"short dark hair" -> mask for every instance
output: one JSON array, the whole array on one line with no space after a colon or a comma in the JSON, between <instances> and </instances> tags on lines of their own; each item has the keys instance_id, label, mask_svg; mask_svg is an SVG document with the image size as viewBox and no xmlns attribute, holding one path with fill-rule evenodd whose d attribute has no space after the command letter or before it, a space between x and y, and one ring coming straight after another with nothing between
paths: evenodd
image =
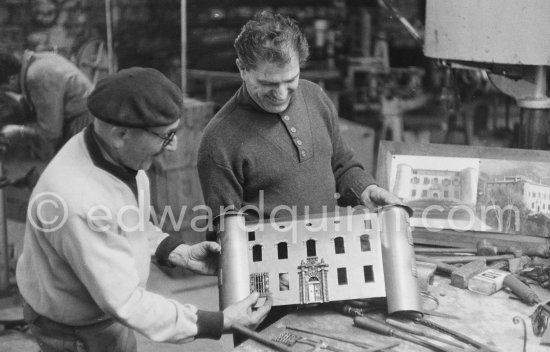
<instances>
[{"instance_id":1,"label":"short dark hair","mask_svg":"<svg viewBox=\"0 0 550 352\"><path fill-rule=\"evenodd\" d=\"M9 80L10 76L17 74L21 71L21 64L20 60L11 54L0 52L0 84L6 84Z\"/></svg>"},{"instance_id":2,"label":"short dark hair","mask_svg":"<svg viewBox=\"0 0 550 352\"><path fill-rule=\"evenodd\" d=\"M272 63L285 64L289 62L295 52L298 56L300 65L307 61L309 54L309 47L305 36L294 19L279 14L275 14L268 11L264 11L257 14L243 26L240 33L237 37L234 44L239 60L246 70L256 67L257 64L264 61Z\"/></svg>"}]
</instances>

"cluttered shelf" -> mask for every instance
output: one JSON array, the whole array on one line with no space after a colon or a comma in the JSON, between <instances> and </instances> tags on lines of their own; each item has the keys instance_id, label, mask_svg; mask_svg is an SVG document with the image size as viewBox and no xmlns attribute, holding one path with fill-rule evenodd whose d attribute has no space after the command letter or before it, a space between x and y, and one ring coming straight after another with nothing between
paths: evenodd
<instances>
[{"instance_id":1,"label":"cluttered shelf","mask_svg":"<svg viewBox=\"0 0 550 352\"><path fill-rule=\"evenodd\" d=\"M311 346L298 342L302 339L317 340L317 346L329 350L362 351L366 348L370 351L380 350L421 352L429 350L444 351L522 351L525 338L528 351L540 351L544 348L539 337L533 335L530 317L536 308L511 297L506 291L501 290L490 296L480 294L452 286L450 278L435 274L434 280L423 300L423 308L428 312L421 319L425 322L433 322L470 339L470 343L451 338L447 335L428 328L422 324L407 324L428 333L436 333L439 339L450 339L455 346L435 341L429 340L435 347L427 348L395 336L386 336L357 327L354 323L354 318L340 313L329 304L298 310L284 317L261 332L262 336L270 340L285 341L284 347L297 351L311 350ZM274 350L252 340L248 340L233 350L237 352L266 351ZM373 309L362 309L367 317L383 320L384 315L375 305ZM535 285L533 289L542 301L550 300L550 292ZM526 332L524 329L522 321L526 323ZM356 343L363 344L360 348ZM463 347L458 349L457 344Z\"/></svg>"}]
</instances>

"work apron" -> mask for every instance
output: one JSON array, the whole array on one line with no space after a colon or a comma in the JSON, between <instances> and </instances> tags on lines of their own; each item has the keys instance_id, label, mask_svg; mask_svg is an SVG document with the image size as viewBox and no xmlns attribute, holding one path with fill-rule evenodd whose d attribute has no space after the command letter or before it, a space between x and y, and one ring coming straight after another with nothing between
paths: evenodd
<instances>
[{"instance_id":1,"label":"work apron","mask_svg":"<svg viewBox=\"0 0 550 352\"><path fill-rule=\"evenodd\" d=\"M24 302L23 311L25 320L29 325L32 334L43 352L137 352L137 346L136 339L133 331L127 327L110 319L93 324L82 326L71 326L58 323L36 313L32 307Z\"/></svg>"}]
</instances>

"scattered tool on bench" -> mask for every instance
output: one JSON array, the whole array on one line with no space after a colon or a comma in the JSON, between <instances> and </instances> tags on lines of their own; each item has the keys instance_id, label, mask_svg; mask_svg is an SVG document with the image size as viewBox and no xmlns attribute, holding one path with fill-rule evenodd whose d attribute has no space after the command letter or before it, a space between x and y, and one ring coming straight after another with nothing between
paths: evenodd
<instances>
[{"instance_id":1,"label":"scattered tool on bench","mask_svg":"<svg viewBox=\"0 0 550 352\"><path fill-rule=\"evenodd\" d=\"M487 256L435 256L429 257L433 260L436 260L444 263L451 264L458 264L467 263L476 260L481 259L487 262L494 262L504 260L513 259L517 257L512 254L503 254L505 255Z\"/></svg>"},{"instance_id":2,"label":"scattered tool on bench","mask_svg":"<svg viewBox=\"0 0 550 352\"><path fill-rule=\"evenodd\" d=\"M441 325L434 322L430 320L423 318L415 318L414 322L418 323L448 335L464 343L468 344L477 348L483 351L493 352L497 352L497 349L482 343L470 337Z\"/></svg>"},{"instance_id":3,"label":"scattered tool on bench","mask_svg":"<svg viewBox=\"0 0 550 352\"><path fill-rule=\"evenodd\" d=\"M276 337L272 340L284 344L288 346L293 346L297 343L300 343L312 346L316 349L323 349L335 352L347 352L347 350L337 348L329 345L323 341L319 341L300 336L293 334L289 332L283 331Z\"/></svg>"},{"instance_id":4,"label":"scattered tool on bench","mask_svg":"<svg viewBox=\"0 0 550 352\"><path fill-rule=\"evenodd\" d=\"M367 316L356 316L354 319L354 325L360 328L388 336L394 336L438 352L448 352L452 349L445 348L425 339L418 337L407 332L405 332L386 323Z\"/></svg>"},{"instance_id":5,"label":"scattered tool on bench","mask_svg":"<svg viewBox=\"0 0 550 352\"><path fill-rule=\"evenodd\" d=\"M233 323L232 329L264 345L272 348L279 351L284 352L293 352L293 350L289 348L285 345L275 342L248 328L243 325L237 323Z\"/></svg>"},{"instance_id":6,"label":"scattered tool on bench","mask_svg":"<svg viewBox=\"0 0 550 352\"><path fill-rule=\"evenodd\" d=\"M421 336L439 341L453 346L458 347L463 349L464 345L448 339L441 336L437 334L421 329L410 324L405 323L391 318L387 318L386 323L395 327L399 328L404 331L411 333L415 335Z\"/></svg>"},{"instance_id":7,"label":"scattered tool on bench","mask_svg":"<svg viewBox=\"0 0 550 352\"><path fill-rule=\"evenodd\" d=\"M400 343L396 342L376 347L360 341L347 338L343 338L332 334L316 331L308 330L287 325L286 329L319 336L329 338L338 341L343 342L357 346L365 349L372 352L376 351L380 351L398 346Z\"/></svg>"},{"instance_id":8,"label":"scattered tool on bench","mask_svg":"<svg viewBox=\"0 0 550 352\"><path fill-rule=\"evenodd\" d=\"M502 287L506 287L523 302L531 306L541 301L537 294L529 287L518 279L515 275L503 270L492 269L488 269L473 277L468 284L468 289L475 292L487 295L490 295L501 289Z\"/></svg>"},{"instance_id":9,"label":"scattered tool on bench","mask_svg":"<svg viewBox=\"0 0 550 352\"><path fill-rule=\"evenodd\" d=\"M489 240L481 240L477 242L475 249L472 247L460 248L462 247L448 248L422 247L415 247L415 253L428 254L446 253L449 254L475 254L479 256L495 256L498 254L511 254L517 256L525 255L546 258L550 258L550 245L542 244L533 247L522 249L511 246L509 247L504 247L494 246Z\"/></svg>"},{"instance_id":10,"label":"scattered tool on bench","mask_svg":"<svg viewBox=\"0 0 550 352\"><path fill-rule=\"evenodd\" d=\"M416 260L422 262L428 262L436 264L437 270L445 273L450 274L451 280L451 285L459 288L466 289L468 284L469 280L476 275L487 269L486 266L486 261L482 259L474 260L460 267L455 266L441 262L432 258L416 255Z\"/></svg>"}]
</instances>

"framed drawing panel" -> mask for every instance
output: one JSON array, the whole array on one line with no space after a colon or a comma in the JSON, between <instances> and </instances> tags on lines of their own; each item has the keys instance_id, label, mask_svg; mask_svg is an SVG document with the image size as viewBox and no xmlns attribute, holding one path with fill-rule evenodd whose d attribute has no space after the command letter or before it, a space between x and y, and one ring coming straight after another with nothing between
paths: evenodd
<instances>
[{"instance_id":1,"label":"framed drawing panel","mask_svg":"<svg viewBox=\"0 0 550 352\"><path fill-rule=\"evenodd\" d=\"M381 141L378 154L377 179L380 185L398 196L403 202L415 210L411 220L411 226L440 233L448 230L463 232L481 232L522 236L550 237L550 151L456 145L427 144Z\"/></svg>"}]
</instances>

